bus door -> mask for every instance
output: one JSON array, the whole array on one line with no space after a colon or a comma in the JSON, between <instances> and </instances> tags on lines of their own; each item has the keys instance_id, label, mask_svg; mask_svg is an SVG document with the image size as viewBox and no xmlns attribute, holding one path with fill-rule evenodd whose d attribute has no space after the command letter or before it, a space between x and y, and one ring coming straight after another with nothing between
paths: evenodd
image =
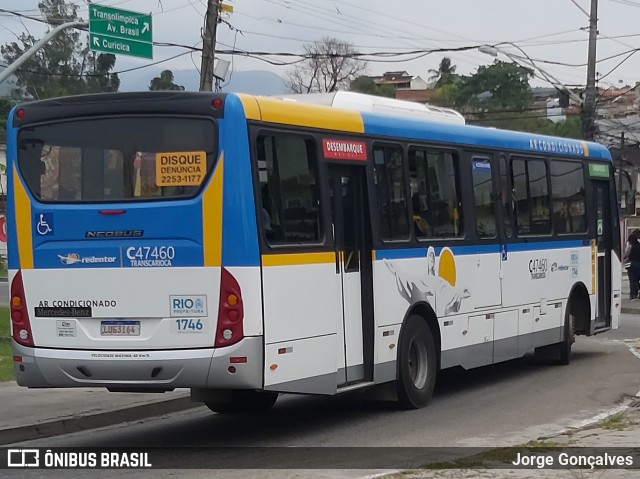
<instances>
[{"instance_id":1,"label":"bus door","mask_svg":"<svg viewBox=\"0 0 640 479\"><path fill-rule=\"evenodd\" d=\"M332 212L332 222L336 255L335 274L340 276L342 303L342 316L338 326L338 384L346 384L368 380L372 380L373 346L372 271L371 240L367 233L369 223L367 215L365 168L358 166L341 166L329 164L329 182Z\"/></svg>"},{"instance_id":2,"label":"bus door","mask_svg":"<svg viewBox=\"0 0 640 479\"><path fill-rule=\"evenodd\" d=\"M611 298L612 288L611 275L612 271L611 264L611 255L613 244L611 209L611 197L609 177L598 179L592 178L591 185L594 197L593 207L595 211L592 217L596 217L596 243L592 255L592 266L596 268L594 274L597 291L597 298L595 330L611 327Z\"/></svg>"}]
</instances>

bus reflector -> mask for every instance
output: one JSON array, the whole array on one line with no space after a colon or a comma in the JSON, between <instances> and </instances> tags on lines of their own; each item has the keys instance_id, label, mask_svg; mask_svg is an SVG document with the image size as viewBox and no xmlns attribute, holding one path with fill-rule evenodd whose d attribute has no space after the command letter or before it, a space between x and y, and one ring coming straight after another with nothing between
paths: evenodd
<instances>
[{"instance_id":1,"label":"bus reflector","mask_svg":"<svg viewBox=\"0 0 640 479\"><path fill-rule=\"evenodd\" d=\"M106 209L102 210L98 210L99 214L106 215L118 215L126 213L126 210L122 209Z\"/></svg>"},{"instance_id":2,"label":"bus reflector","mask_svg":"<svg viewBox=\"0 0 640 479\"><path fill-rule=\"evenodd\" d=\"M18 271L11 284L11 310L12 332L12 337L17 343L27 347L34 347L33 336L24 294L24 288L22 278L21 271Z\"/></svg>"},{"instance_id":3,"label":"bus reflector","mask_svg":"<svg viewBox=\"0 0 640 479\"><path fill-rule=\"evenodd\" d=\"M240 287L237 281L225 268L221 268L220 298L219 303L218 321L214 345L217 347L223 347L235 344L243 339L243 302Z\"/></svg>"}]
</instances>

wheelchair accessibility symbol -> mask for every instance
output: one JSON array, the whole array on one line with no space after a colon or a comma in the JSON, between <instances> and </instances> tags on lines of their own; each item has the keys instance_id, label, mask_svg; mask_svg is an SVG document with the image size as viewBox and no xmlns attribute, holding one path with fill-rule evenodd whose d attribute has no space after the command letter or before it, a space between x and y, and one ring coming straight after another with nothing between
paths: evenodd
<instances>
[{"instance_id":1,"label":"wheelchair accessibility symbol","mask_svg":"<svg viewBox=\"0 0 640 479\"><path fill-rule=\"evenodd\" d=\"M36 231L40 236L44 236L48 235L53 234L53 215L49 213L38 213L35 219L36 227Z\"/></svg>"}]
</instances>

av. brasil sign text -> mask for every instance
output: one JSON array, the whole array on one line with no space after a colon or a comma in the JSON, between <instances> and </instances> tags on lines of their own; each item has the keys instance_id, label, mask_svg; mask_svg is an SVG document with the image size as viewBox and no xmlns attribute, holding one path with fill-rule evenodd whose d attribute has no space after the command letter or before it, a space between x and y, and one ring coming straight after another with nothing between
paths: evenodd
<instances>
[{"instance_id":1,"label":"av. brasil sign text","mask_svg":"<svg viewBox=\"0 0 640 479\"><path fill-rule=\"evenodd\" d=\"M90 3L89 11L90 49L108 53L121 54L151 59L153 55L152 32L152 19L151 15L103 6Z\"/></svg>"}]
</instances>

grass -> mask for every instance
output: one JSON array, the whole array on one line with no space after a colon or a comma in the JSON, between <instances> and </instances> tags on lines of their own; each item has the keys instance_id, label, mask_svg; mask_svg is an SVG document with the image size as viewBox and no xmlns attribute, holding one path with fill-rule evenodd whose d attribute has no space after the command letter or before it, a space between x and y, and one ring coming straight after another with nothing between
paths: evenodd
<instances>
[{"instance_id":1,"label":"grass","mask_svg":"<svg viewBox=\"0 0 640 479\"><path fill-rule=\"evenodd\" d=\"M0 307L0 338L10 338L10 328L9 311L8 307Z\"/></svg>"},{"instance_id":2,"label":"grass","mask_svg":"<svg viewBox=\"0 0 640 479\"><path fill-rule=\"evenodd\" d=\"M13 363L11 345L9 340L10 334L9 309L6 307L0 307L0 381L7 381L13 379Z\"/></svg>"},{"instance_id":3,"label":"grass","mask_svg":"<svg viewBox=\"0 0 640 479\"><path fill-rule=\"evenodd\" d=\"M519 452L524 454L545 451L560 446L560 443L549 441L531 441L524 446L506 447L501 447L492 449L449 462L434 463L424 466L428 469L453 469L472 468L476 469L489 468L497 463L509 465L516 457L516 453Z\"/></svg>"},{"instance_id":4,"label":"grass","mask_svg":"<svg viewBox=\"0 0 640 479\"><path fill-rule=\"evenodd\" d=\"M0 342L0 381L8 381L13 379L13 361L12 357L11 344L7 342Z\"/></svg>"},{"instance_id":5,"label":"grass","mask_svg":"<svg viewBox=\"0 0 640 479\"><path fill-rule=\"evenodd\" d=\"M610 416L606 419L597 425L604 429L611 430L615 430L619 431L623 430L631 425L631 422L625 413L621 412Z\"/></svg>"}]
</instances>

